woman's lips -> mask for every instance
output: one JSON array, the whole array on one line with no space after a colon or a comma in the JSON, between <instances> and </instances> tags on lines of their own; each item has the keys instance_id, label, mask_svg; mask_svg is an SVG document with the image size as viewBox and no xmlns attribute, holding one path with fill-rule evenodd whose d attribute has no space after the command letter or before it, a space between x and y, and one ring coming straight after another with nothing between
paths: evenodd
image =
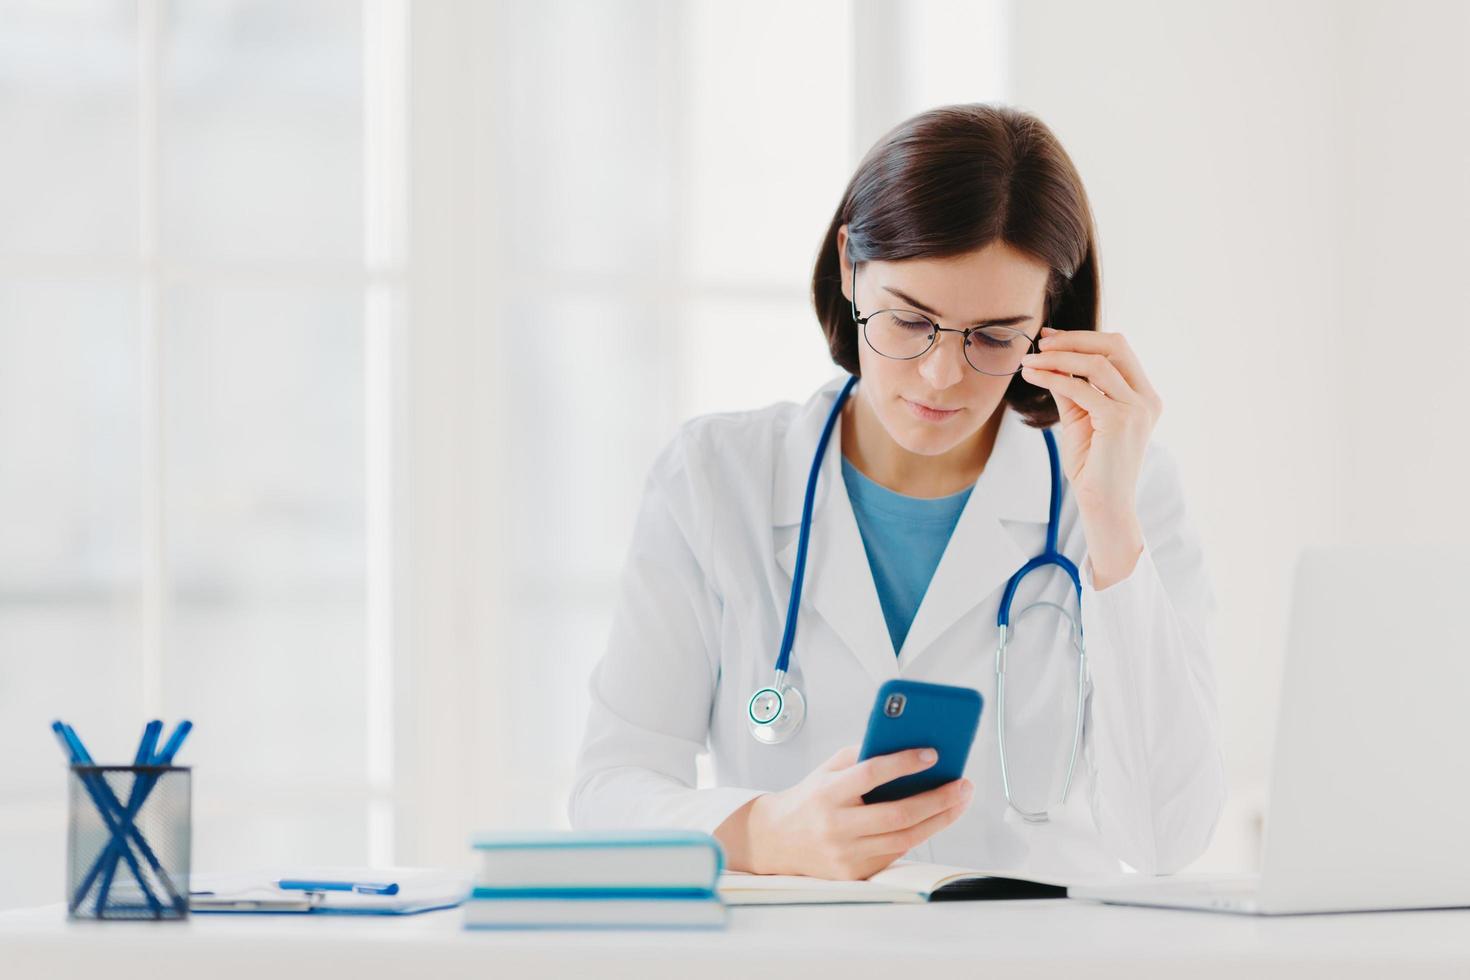
<instances>
[{"instance_id":1,"label":"woman's lips","mask_svg":"<svg viewBox=\"0 0 1470 980\"><path fill-rule=\"evenodd\" d=\"M957 415L963 409L953 409L947 410L937 409L921 403L900 396L913 414L920 419L927 421L944 421Z\"/></svg>"}]
</instances>

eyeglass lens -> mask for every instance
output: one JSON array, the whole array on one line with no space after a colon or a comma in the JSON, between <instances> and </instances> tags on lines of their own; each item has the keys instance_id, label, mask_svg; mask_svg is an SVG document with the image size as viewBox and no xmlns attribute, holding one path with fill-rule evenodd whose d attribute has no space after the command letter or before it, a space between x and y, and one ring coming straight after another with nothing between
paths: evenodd
<instances>
[{"instance_id":1,"label":"eyeglass lens","mask_svg":"<svg viewBox=\"0 0 1470 980\"><path fill-rule=\"evenodd\" d=\"M906 311L884 310L872 314L864 328L865 338L874 351L883 356L896 359L911 359L924 354L936 341L938 335L932 322L920 315ZM1031 340L1025 333L1006 327L994 326L971 331L964 343L964 357L976 371L991 375L1012 375L1020 370L1022 357L1030 350Z\"/></svg>"}]
</instances>

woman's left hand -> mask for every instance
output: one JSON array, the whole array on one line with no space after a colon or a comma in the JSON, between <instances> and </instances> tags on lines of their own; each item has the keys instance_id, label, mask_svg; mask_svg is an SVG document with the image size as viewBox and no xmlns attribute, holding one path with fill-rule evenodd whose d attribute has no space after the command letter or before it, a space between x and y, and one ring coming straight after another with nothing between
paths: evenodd
<instances>
[{"instance_id":1,"label":"woman's left hand","mask_svg":"<svg viewBox=\"0 0 1470 980\"><path fill-rule=\"evenodd\" d=\"M1077 498L1092 561L1095 587L1100 590L1130 574L1144 545L1134 500L1145 449L1162 409L1162 401L1149 381L1138 358L1121 334L1043 328L1039 352L1023 358L1022 378L1051 392L1058 406L1062 465Z\"/></svg>"}]
</instances>

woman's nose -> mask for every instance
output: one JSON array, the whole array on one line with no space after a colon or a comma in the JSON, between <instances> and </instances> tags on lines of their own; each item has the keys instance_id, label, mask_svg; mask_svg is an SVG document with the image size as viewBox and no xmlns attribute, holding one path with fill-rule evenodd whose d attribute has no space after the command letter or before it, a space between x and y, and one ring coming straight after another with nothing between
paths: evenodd
<instances>
[{"instance_id":1,"label":"woman's nose","mask_svg":"<svg viewBox=\"0 0 1470 980\"><path fill-rule=\"evenodd\" d=\"M962 334L941 332L930 350L921 358L920 373L927 383L936 390L949 387L960 382L970 368L964 354L964 338Z\"/></svg>"}]
</instances>

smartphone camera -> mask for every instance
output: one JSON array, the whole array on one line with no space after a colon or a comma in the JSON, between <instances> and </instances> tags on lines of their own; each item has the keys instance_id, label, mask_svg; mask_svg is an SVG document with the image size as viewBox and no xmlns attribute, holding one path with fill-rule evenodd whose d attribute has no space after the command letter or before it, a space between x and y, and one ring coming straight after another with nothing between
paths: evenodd
<instances>
[{"instance_id":1,"label":"smartphone camera","mask_svg":"<svg viewBox=\"0 0 1470 980\"><path fill-rule=\"evenodd\" d=\"M906 697L902 694L895 693L888 696L884 705L884 712L886 717L893 718L899 717L903 712L906 702Z\"/></svg>"}]
</instances>

